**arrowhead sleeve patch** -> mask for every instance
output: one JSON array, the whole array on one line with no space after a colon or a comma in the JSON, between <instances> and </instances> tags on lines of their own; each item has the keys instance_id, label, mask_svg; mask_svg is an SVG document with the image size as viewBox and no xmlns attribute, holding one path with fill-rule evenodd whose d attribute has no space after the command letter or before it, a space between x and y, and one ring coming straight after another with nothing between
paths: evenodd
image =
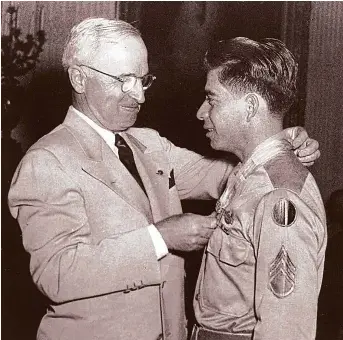
<instances>
[{"instance_id":1,"label":"arrowhead sleeve patch","mask_svg":"<svg viewBox=\"0 0 343 340\"><path fill-rule=\"evenodd\" d=\"M274 260L270 265L269 276L269 286L274 295L279 298L284 298L291 294L295 287L296 268L292 262L287 252L287 251L283 244L278 254Z\"/></svg>"}]
</instances>

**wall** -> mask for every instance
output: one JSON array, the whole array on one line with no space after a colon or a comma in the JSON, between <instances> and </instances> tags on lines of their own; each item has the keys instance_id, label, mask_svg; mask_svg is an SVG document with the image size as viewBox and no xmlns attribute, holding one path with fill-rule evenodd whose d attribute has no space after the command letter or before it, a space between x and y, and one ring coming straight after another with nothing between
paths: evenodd
<instances>
[{"instance_id":1,"label":"wall","mask_svg":"<svg viewBox=\"0 0 343 340\"><path fill-rule=\"evenodd\" d=\"M150 1L141 3L139 26L149 52L149 65L151 72L157 76L156 82L147 93L147 99L138 118L139 124L155 128L175 143L189 148L204 154L213 154L203 130L203 123L196 119L196 113L204 99L204 86L206 82L206 75L203 69L203 57L212 42L237 36L246 36L255 39L267 36L279 38L281 33L281 2L264 2L208 1L204 2L190 1L173 1L167 2ZM131 2L131 6L136 7L138 2ZM188 131L192 131L191 139Z\"/></svg>"},{"instance_id":2,"label":"wall","mask_svg":"<svg viewBox=\"0 0 343 340\"><path fill-rule=\"evenodd\" d=\"M73 25L90 16L99 16L107 18L116 18L119 7L119 2L111 1L12 1L11 3L19 7L18 16L18 27L22 29L23 36L29 32L30 26L33 30L35 10L42 6L44 7L44 29L46 33L47 40L44 46L44 51L41 55L41 60L37 67L36 72L42 72L52 68L60 69L63 47L70 29ZM6 16L6 10L10 2L6 1L1 3L2 11L2 25L4 25L3 20Z\"/></svg>"},{"instance_id":3,"label":"wall","mask_svg":"<svg viewBox=\"0 0 343 340\"><path fill-rule=\"evenodd\" d=\"M343 60L342 56L343 46L343 2L322 1L324 2L312 2L310 29L307 92L307 99L305 119L305 126L311 136L320 142L321 158L311 169L321 190L324 200L328 199L330 193L337 189L343 189L343 74Z\"/></svg>"},{"instance_id":4,"label":"wall","mask_svg":"<svg viewBox=\"0 0 343 340\"><path fill-rule=\"evenodd\" d=\"M19 125L12 133L12 137L18 141L24 151L42 135L46 133L63 120L66 107L70 104L69 87L62 69L61 62L64 44L72 26L88 17L97 16L108 18L116 18L119 12L120 2L112 1L12 1L11 3L19 8L18 15L18 26L22 31L21 39L24 38L29 31L33 32L36 21L35 14L40 6L44 6L44 24L43 28L46 33L46 40L40 57L40 61L35 69L20 80L25 84L25 100L26 106ZM3 30L7 16L6 11L10 3L6 1L1 3L2 15L2 32ZM40 107L39 113L37 110L37 103Z\"/></svg>"},{"instance_id":5,"label":"wall","mask_svg":"<svg viewBox=\"0 0 343 340\"><path fill-rule=\"evenodd\" d=\"M307 96L305 116L305 126L311 136L320 142L321 157L311 169L316 179L326 205L331 193L336 190L343 189L343 80L343 59L341 55L343 50L343 2L321 1L323 2L312 2L309 43L309 50L307 84ZM342 260L343 250L342 208L342 202L329 200L331 209L327 211L329 237L327 246L323 281L319 301L317 340L325 340L330 339L334 340L343 339L343 308L342 304L343 270ZM331 208L335 206L336 212Z\"/></svg>"}]
</instances>

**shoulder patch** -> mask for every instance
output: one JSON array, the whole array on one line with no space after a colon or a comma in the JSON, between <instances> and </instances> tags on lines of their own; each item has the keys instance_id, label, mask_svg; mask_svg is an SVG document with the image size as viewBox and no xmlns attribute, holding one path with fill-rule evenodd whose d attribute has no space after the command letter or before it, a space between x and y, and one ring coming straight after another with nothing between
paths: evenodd
<instances>
[{"instance_id":1,"label":"shoulder patch","mask_svg":"<svg viewBox=\"0 0 343 340\"><path fill-rule=\"evenodd\" d=\"M269 276L269 286L274 295L279 298L284 298L290 295L293 291L295 287L296 268L290 258L286 249L283 244L281 248L275 259L274 259L270 265Z\"/></svg>"},{"instance_id":2,"label":"shoulder patch","mask_svg":"<svg viewBox=\"0 0 343 340\"><path fill-rule=\"evenodd\" d=\"M304 167L294 154L293 151L288 151L290 152L281 155L273 159L266 163L264 167L272 183L275 188L283 188L288 189L294 192L299 194L303 187L309 172L306 167Z\"/></svg>"},{"instance_id":3,"label":"shoulder patch","mask_svg":"<svg viewBox=\"0 0 343 340\"><path fill-rule=\"evenodd\" d=\"M280 226L283 227L290 227L293 223L295 221L297 212L296 209L295 205L289 199L285 198L280 198L276 204L275 202L275 204L272 211L272 217L275 223Z\"/></svg>"}]
</instances>

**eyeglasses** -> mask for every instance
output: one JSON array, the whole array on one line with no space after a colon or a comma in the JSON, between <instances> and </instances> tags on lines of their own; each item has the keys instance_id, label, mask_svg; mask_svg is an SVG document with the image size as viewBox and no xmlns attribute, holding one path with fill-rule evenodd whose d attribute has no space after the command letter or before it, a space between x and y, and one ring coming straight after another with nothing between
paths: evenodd
<instances>
[{"instance_id":1,"label":"eyeglasses","mask_svg":"<svg viewBox=\"0 0 343 340\"><path fill-rule=\"evenodd\" d=\"M151 86L153 82L156 78L154 75L150 74L145 75L141 77L138 77L134 75L127 75L115 76L104 72L90 66L82 64L78 66L83 66L102 74L107 76L122 83L122 88L121 88L124 93L126 93L130 91L134 88L136 84L138 79L141 80L143 90L145 91L146 90Z\"/></svg>"}]
</instances>

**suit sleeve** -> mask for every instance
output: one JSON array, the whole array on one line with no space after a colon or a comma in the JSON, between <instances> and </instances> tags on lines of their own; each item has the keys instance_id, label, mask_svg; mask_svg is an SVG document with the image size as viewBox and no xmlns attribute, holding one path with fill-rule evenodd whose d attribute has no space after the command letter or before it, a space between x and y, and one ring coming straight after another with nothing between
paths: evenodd
<instances>
[{"instance_id":1,"label":"suit sleeve","mask_svg":"<svg viewBox=\"0 0 343 340\"><path fill-rule=\"evenodd\" d=\"M254 340L273 340L278 339L297 340L314 339L316 331L317 305L322 276L326 236L325 218L321 218L296 194L290 191L282 189L277 189L263 197L258 205L253 223L255 255L257 259L256 270L256 282L255 303L257 319L257 323L254 333Z\"/></svg>"},{"instance_id":2,"label":"suit sleeve","mask_svg":"<svg viewBox=\"0 0 343 340\"><path fill-rule=\"evenodd\" d=\"M12 215L17 218L22 230L23 243L25 248L31 255L30 268L33 279L39 289L51 299L57 303L105 294L139 288L160 283L160 271L153 244L147 228L141 228L125 234L115 235L111 238L106 238L97 244L92 241L91 226L88 221L82 191L70 177L56 157L49 151L40 149L29 152L24 158L18 168L12 182L9 194L9 204Z\"/></svg>"},{"instance_id":3,"label":"suit sleeve","mask_svg":"<svg viewBox=\"0 0 343 340\"><path fill-rule=\"evenodd\" d=\"M161 137L160 136L163 149L167 152L173 171L173 175L180 199L218 199L225 187L229 175L235 166L227 160L215 160L206 158L192 151L178 147L165 138Z\"/></svg>"}]
</instances>

